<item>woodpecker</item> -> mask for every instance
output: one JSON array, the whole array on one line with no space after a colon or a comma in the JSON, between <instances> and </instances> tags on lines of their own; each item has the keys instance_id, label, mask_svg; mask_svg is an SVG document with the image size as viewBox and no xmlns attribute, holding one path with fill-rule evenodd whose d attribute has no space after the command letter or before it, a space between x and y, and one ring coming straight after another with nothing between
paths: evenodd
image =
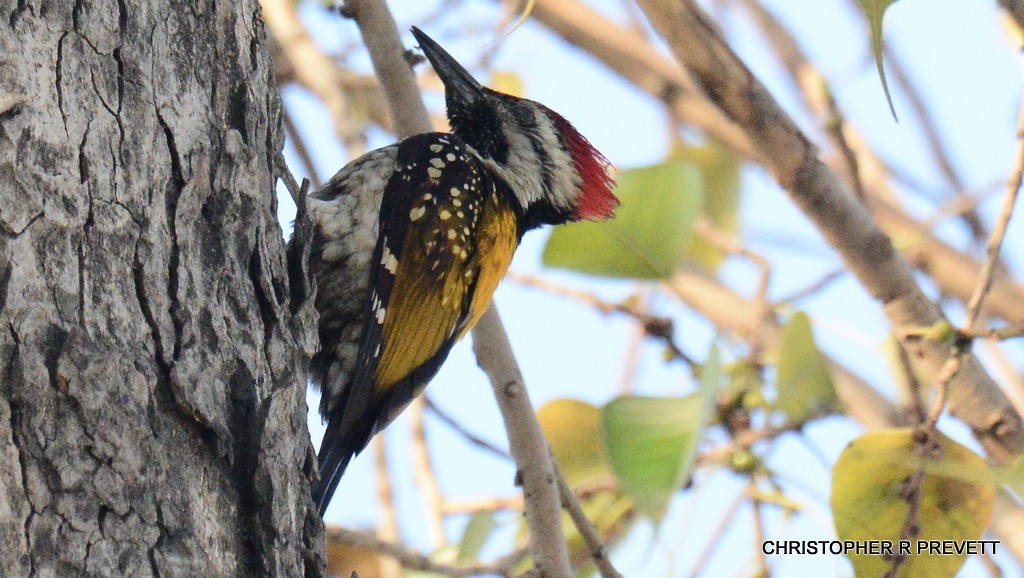
<instances>
[{"instance_id":1,"label":"woodpecker","mask_svg":"<svg viewBox=\"0 0 1024 578\"><path fill-rule=\"evenodd\" d=\"M317 288L320 349L311 361L311 381L323 392L319 411L328 425L318 454L319 480L312 491L322 517L349 462L421 392L446 359L453 345L473 327L488 306L525 232L545 224L610 217L619 202L610 190L613 184L607 159L563 117L537 102L496 92L481 85L443 48L416 27L411 32L444 85L451 133L425 133L370 152L347 165L307 201L314 228L309 261Z\"/></svg>"}]
</instances>

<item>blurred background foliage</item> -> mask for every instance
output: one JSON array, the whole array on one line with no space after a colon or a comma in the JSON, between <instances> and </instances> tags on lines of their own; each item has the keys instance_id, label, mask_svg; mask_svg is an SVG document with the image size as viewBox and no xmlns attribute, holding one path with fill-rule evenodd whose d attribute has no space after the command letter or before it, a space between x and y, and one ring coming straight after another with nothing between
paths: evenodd
<instances>
[{"instance_id":1,"label":"blurred background foliage","mask_svg":"<svg viewBox=\"0 0 1024 578\"><path fill-rule=\"evenodd\" d=\"M527 237L497 298L554 455L620 573L629 576L875 576L894 569L901 576L1017 576L1024 560L1024 513L1018 500L1023 467L1015 455L990 456L972 435L979 425L946 414L930 434L920 426L932 404L935 380L920 375L895 342L880 308L818 232L781 191L755 151L721 118L629 0L536 0L522 25L505 35L524 10L520 4L478 0L391 3L402 30L416 24L437 39L487 85L543 102L572 121L613 162L621 206L614 221L574 224ZM979 281L987 243L1013 166L1020 91L1020 7L1013 2L923 2L719 0L703 2L728 42L820 150L821 158L862 202L911 266L925 292L958 324ZM355 462L328 513L331 570L346 578L356 568L361 577L515 575L528 569L519 497L499 415L466 345L460 346L419 403ZM293 174L320 184L352 158L393 141L386 106L355 27L332 4L262 0L285 108L286 156ZM1012 222L976 327L999 329L999 338L977 339L974 349L1000 390L1010 411L1020 411L1024 397L1024 350L1018 338L1024 325L1023 236L1020 218ZM760 547L765 540L890 540L913 539L1001 540L994 555L913 557L900 565L877 556L770 556ZM579 577L595 574L592 554L566 515L570 554ZM441 85L425 65L416 69L436 125L444 131ZM925 340L970 339L947 325L919 328ZM280 215L287 231L294 209L283 194ZM323 432L314 411L310 411L313 440Z\"/></svg>"}]
</instances>

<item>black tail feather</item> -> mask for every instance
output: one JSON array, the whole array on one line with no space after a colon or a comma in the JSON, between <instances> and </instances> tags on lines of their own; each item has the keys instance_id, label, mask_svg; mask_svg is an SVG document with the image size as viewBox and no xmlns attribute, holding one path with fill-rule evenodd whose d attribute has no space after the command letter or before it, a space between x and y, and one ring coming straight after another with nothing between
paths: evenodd
<instances>
[{"instance_id":1,"label":"black tail feather","mask_svg":"<svg viewBox=\"0 0 1024 578\"><path fill-rule=\"evenodd\" d=\"M339 435L337 420L331 419L318 453L319 471L319 479L312 489L312 496L322 518L352 457L362 449L366 444L353 445L351 436L345 436Z\"/></svg>"}]
</instances>

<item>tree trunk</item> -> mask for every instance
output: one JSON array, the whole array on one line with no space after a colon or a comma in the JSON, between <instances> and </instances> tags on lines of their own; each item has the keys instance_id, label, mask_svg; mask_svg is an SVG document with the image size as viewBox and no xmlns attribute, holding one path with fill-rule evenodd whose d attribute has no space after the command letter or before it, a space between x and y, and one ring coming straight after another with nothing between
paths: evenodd
<instances>
[{"instance_id":1,"label":"tree trunk","mask_svg":"<svg viewBox=\"0 0 1024 578\"><path fill-rule=\"evenodd\" d=\"M281 142L279 107L256 0L238 2L143 0L3 0L0 19L0 569L3 576L319 576L322 572L322 527L310 502L308 477L315 462L305 421L305 363L313 338L310 307L302 295L293 298L276 210L273 170Z\"/></svg>"}]
</instances>

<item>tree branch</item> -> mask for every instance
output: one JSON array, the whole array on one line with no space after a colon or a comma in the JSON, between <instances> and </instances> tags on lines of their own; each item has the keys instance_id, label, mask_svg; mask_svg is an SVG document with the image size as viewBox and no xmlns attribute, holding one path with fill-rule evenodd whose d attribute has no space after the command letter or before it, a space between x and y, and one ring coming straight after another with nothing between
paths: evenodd
<instances>
[{"instance_id":1,"label":"tree branch","mask_svg":"<svg viewBox=\"0 0 1024 578\"><path fill-rule=\"evenodd\" d=\"M264 19L292 66L299 81L317 95L324 104L334 124L335 131L352 157L359 156L365 147L361 131L351 123L354 116L351 112L347 96L343 90L338 67L320 49L309 35L299 18L294 3L287 0L261 0Z\"/></svg>"},{"instance_id":2,"label":"tree branch","mask_svg":"<svg viewBox=\"0 0 1024 578\"><path fill-rule=\"evenodd\" d=\"M1024 29L1024 0L999 0L999 4L1006 10L1010 17L1014 19L1018 26Z\"/></svg>"},{"instance_id":3,"label":"tree branch","mask_svg":"<svg viewBox=\"0 0 1024 578\"><path fill-rule=\"evenodd\" d=\"M500 458L511 460L511 456L507 452L488 441L469 431L461 424L439 407L435 405L429 396L424 395L425 407L430 411L438 418L473 445Z\"/></svg>"},{"instance_id":4,"label":"tree branch","mask_svg":"<svg viewBox=\"0 0 1024 578\"><path fill-rule=\"evenodd\" d=\"M702 94L688 75L669 59L652 49L648 41L637 32L617 25L577 0L538 0L531 15L571 44L580 48L653 97L662 101L673 116L699 128L715 139L727 144L746 158L758 159L760 155L743 132Z\"/></svg>"},{"instance_id":5,"label":"tree branch","mask_svg":"<svg viewBox=\"0 0 1024 578\"><path fill-rule=\"evenodd\" d=\"M402 42L397 25L384 0L347 0L342 9L343 15L353 18L359 27L364 42L369 52L376 75L380 80L394 122L396 135L402 138L431 131L429 117L420 95L415 76L406 58L406 50Z\"/></svg>"},{"instance_id":6,"label":"tree branch","mask_svg":"<svg viewBox=\"0 0 1024 578\"><path fill-rule=\"evenodd\" d=\"M929 225L918 222L892 203L893 194L884 177L886 171L877 169L885 165L843 117L830 93L824 89L826 81L811 64L789 32L755 0L743 0L744 4L760 24L770 42L774 46L792 81L800 87L809 109L818 115L836 149L840 151L844 164L845 179L861 199L865 190L872 196L868 208L881 227L892 238L914 239L899 249L912 265L927 273L948 293L967 303L973 291L973 280L978 278L982 267L973 258L954 249L934 236ZM959 194L964 188L954 169L917 92L899 66L894 68L897 78L905 85L908 97L917 113L938 164ZM1024 310L1019 305L1024 299L1024 289L1005 276L999 276L986 303L986 314L997 315L1011 322L1024 321ZM962 215L975 235L984 229L976 218ZM827 163L836 171L835 163Z\"/></svg>"},{"instance_id":7,"label":"tree branch","mask_svg":"<svg viewBox=\"0 0 1024 578\"><path fill-rule=\"evenodd\" d=\"M565 40L592 55L613 71L663 102L672 114L728 146L742 158L762 163L760 154L738 127L715 107L709 107L707 97L694 88L692 79L636 32L620 27L576 0L538 0L533 16ZM881 177L883 163L859 139L839 134L848 128L844 125L828 132L839 144L841 167L829 161L829 166L844 173L858 169L865 179L864 188L873 189L870 209L877 222L890 237L911 239L915 242L899 248L912 265L928 274L947 292L966 302L969 297L980 266L975 260L938 239L925 227L885 200L887 187ZM1001 275L996 277L992 293L986 301L986 314L999 316L1013 323L1024 323L1024 310L1019 305L1024 299L1024 288ZM851 188L861 190L860 179L847 175ZM822 120L826 125L832 120L826 117Z\"/></svg>"},{"instance_id":8,"label":"tree branch","mask_svg":"<svg viewBox=\"0 0 1024 578\"><path fill-rule=\"evenodd\" d=\"M387 448L384 436L377 436L372 443L375 460L375 471L377 479L377 491L381 512L381 518L376 530L377 537L382 541L389 542L398 542L400 538L397 512L395 508L393 486L387 463ZM401 566L392 559L381 559L380 566L380 573L383 578L398 578L402 572Z\"/></svg>"},{"instance_id":9,"label":"tree branch","mask_svg":"<svg viewBox=\"0 0 1024 578\"><path fill-rule=\"evenodd\" d=\"M562 530L560 506L561 502L554 463L545 438L528 397L525 385L496 308L492 304L473 331L473 348L480 366L488 376L494 389L509 437L511 453L517 465L517 478L522 484L525 501L525 517L531 533L531 549L536 565L547 578L567 577L571 575L568 552Z\"/></svg>"},{"instance_id":10,"label":"tree branch","mask_svg":"<svg viewBox=\"0 0 1024 578\"><path fill-rule=\"evenodd\" d=\"M638 0L655 29L665 38L677 59L689 69L706 94L746 132L774 177L838 252L847 267L873 297L884 304L887 316L904 344L928 375L937 376L951 349L950 344L913 337L907 330L933 325L945 319L939 308L924 295L915 280L911 269L861 203L817 157L817 150L720 36L715 26L693 1ZM954 389L949 408L969 425L991 455L1004 462L1024 451L1024 424L998 387L973 356L966 360L962 377L966 386Z\"/></svg>"},{"instance_id":11,"label":"tree branch","mask_svg":"<svg viewBox=\"0 0 1024 578\"><path fill-rule=\"evenodd\" d=\"M668 284L669 289L682 300L698 311L722 330L735 332L745 337L763 330L764 348L773 349L778 340L781 330L773 315L763 319L763 311L754 303L745 299L705 273L695 269L679 268ZM883 428L903 423L899 410L873 388L840 363L825 355L824 359L831 375L838 395L849 415L869 429Z\"/></svg>"},{"instance_id":12,"label":"tree branch","mask_svg":"<svg viewBox=\"0 0 1024 578\"><path fill-rule=\"evenodd\" d=\"M620 313L633 318L641 327L645 336L662 341L672 359L677 359L684 362L692 369L700 366L679 347L674 338L674 325L671 318L653 315L631 299L618 303L612 303L602 300L597 294L556 284L540 276L511 272L508 276L509 280L559 296L575 300L594 309L603 314Z\"/></svg>"},{"instance_id":13,"label":"tree branch","mask_svg":"<svg viewBox=\"0 0 1024 578\"><path fill-rule=\"evenodd\" d=\"M431 461L431 457L427 446L424 419L425 399L421 395L411 403L409 409L412 434L412 462L414 466L414 478L421 495L423 503L426 526L435 550L439 550L447 545L442 512L442 507L444 500Z\"/></svg>"}]
</instances>

